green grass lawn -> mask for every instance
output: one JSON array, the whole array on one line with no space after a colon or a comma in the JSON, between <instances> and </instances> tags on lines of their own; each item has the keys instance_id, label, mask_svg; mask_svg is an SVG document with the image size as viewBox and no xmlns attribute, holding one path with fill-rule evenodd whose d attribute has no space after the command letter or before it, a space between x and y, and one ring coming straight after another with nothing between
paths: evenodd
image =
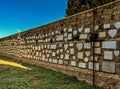
<instances>
[{"instance_id":1,"label":"green grass lawn","mask_svg":"<svg viewBox=\"0 0 120 89\"><path fill-rule=\"evenodd\" d=\"M76 78L76 77L66 75L62 73L53 71L52 70L41 67L35 66L36 65L31 65L23 63L20 64L24 64L22 65L26 66L32 69L33 70L28 70L19 68L6 65L0 65L0 89L103 89L101 88L95 87L95 88L89 85L84 82L78 81ZM3 56L0 55L0 59L6 59L4 60L15 61L10 58ZM18 63L20 63L19 61Z\"/></svg>"}]
</instances>

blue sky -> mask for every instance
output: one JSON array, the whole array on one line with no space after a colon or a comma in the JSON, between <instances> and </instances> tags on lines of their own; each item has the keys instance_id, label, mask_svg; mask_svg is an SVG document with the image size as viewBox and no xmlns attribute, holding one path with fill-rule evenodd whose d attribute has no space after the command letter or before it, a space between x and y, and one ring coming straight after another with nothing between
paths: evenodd
<instances>
[{"instance_id":1,"label":"blue sky","mask_svg":"<svg viewBox=\"0 0 120 89\"><path fill-rule=\"evenodd\" d=\"M0 0L0 38L13 34L17 33L19 28L20 31L22 31L37 27L48 23L53 22L60 19L64 18L66 14L65 15L65 10L67 7L67 0Z\"/></svg>"}]
</instances>

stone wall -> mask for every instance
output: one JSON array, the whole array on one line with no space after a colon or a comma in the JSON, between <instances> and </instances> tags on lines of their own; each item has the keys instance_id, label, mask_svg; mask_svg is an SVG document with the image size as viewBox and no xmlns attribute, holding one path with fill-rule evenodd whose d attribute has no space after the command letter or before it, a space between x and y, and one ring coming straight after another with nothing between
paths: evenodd
<instances>
[{"instance_id":1,"label":"stone wall","mask_svg":"<svg viewBox=\"0 0 120 89\"><path fill-rule=\"evenodd\" d=\"M116 1L96 8L95 22L95 26L92 24L94 24L94 20L93 9L74 15L55 22L42 26L35 28L10 36L0 39L0 53L14 58L26 62L53 69L53 70L60 71L69 75L73 75L75 76L80 80L86 81L87 83L92 84L93 82L93 76L95 76L94 80L96 85L105 87L103 88L106 89L120 89L120 35L120 1L118 0ZM95 75L93 75L93 53L94 55L94 70ZM93 29L94 31L94 37L95 41L94 43L92 42L93 38ZM93 52L94 49L94 54Z\"/></svg>"}]
</instances>

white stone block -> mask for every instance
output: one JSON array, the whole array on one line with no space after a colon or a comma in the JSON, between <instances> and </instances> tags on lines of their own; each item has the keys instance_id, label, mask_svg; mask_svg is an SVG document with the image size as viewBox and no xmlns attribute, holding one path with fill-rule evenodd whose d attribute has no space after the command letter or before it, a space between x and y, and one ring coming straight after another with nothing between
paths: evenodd
<instances>
[{"instance_id":1,"label":"white stone block","mask_svg":"<svg viewBox=\"0 0 120 89\"><path fill-rule=\"evenodd\" d=\"M67 42L68 40L68 38L64 38L64 41Z\"/></svg>"},{"instance_id":2,"label":"white stone block","mask_svg":"<svg viewBox=\"0 0 120 89\"><path fill-rule=\"evenodd\" d=\"M79 67L82 68L87 68L86 63L82 62L79 62Z\"/></svg>"},{"instance_id":3,"label":"white stone block","mask_svg":"<svg viewBox=\"0 0 120 89\"><path fill-rule=\"evenodd\" d=\"M84 48L87 49L91 49L91 43L84 43Z\"/></svg>"},{"instance_id":4,"label":"white stone block","mask_svg":"<svg viewBox=\"0 0 120 89\"><path fill-rule=\"evenodd\" d=\"M83 43L77 43L76 46L78 50L82 50L83 46Z\"/></svg>"},{"instance_id":5,"label":"white stone block","mask_svg":"<svg viewBox=\"0 0 120 89\"><path fill-rule=\"evenodd\" d=\"M108 33L110 37L114 38L115 37L117 33L117 29L111 29L113 30L109 30Z\"/></svg>"},{"instance_id":6,"label":"white stone block","mask_svg":"<svg viewBox=\"0 0 120 89\"><path fill-rule=\"evenodd\" d=\"M63 60L59 60L58 62L59 64L63 64Z\"/></svg>"},{"instance_id":7,"label":"white stone block","mask_svg":"<svg viewBox=\"0 0 120 89\"><path fill-rule=\"evenodd\" d=\"M108 60L112 60L113 58L113 52L111 51L104 51L104 59Z\"/></svg>"},{"instance_id":8,"label":"white stone block","mask_svg":"<svg viewBox=\"0 0 120 89\"><path fill-rule=\"evenodd\" d=\"M56 47L56 44L52 44L51 46L50 44L50 49L56 49L57 45Z\"/></svg>"},{"instance_id":9,"label":"white stone block","mask_svg":"<svg viewBox=\"0 0 120 89\"><path fill-rule=\"evenodd\" d=\"M76 61L71 61L71 66L76 66Z\"/></svg>"},{"instance_id":10,"label":"white stone block","mask_svg":"<svg viewBox=\"0 0 120 89\"><path fill-rule=\"evenodd\" d=\"M114 53L115 56L119 56L120 52L119 50L115 50Z\"/></svg>"},{"instance_id":11,"label":"white stone block","mask_svg":"<svg viewBox=\"0 0 120 89\"><path fill-rule=\"evenodd\" d=\"M68 61L64 61L64 64L67 65L69 64Z\"/></svg>"},{"instance_id":12,"label":"white stone block","mask_svg":"<svg viewBox=\"0 0 120 89\"><path fill-rule=\"evenodd\" d=\"M56 40L57 41L63 41L63 35L61 35L57 37Z\"/></svg>"},{"instance_id":13,"label":"white stone block","mask_svg":"<svg viewBox=\"0 0 120 89\"><path fill-rule=\"evenodd\" d=\"M67 28L64 28L63 31L66 32L67 30Z\"/></svg>"},{"instance_id":14,"label":"white stone block","mask_svg":"<svg viewBox=\"0 0 120 89\"><path fill-rule=\"evenodd\" d=\"M74 48L71 48L70 50L70 54L74 54Z\"/></svg>"},{"instance_id":15,"label":"white stone block","mask_svg":"<svg viewBox=\"0 0 120 89\"><path fill-rule=\"evenodd\" d=\"M85 28L84 31L84 33L90 33L90 28Z\"/></svg>"},{"instance_id":16,"label":"white stone block","mask_svg":"<svg viewBox=\"0 0 120 89\"><path fill-rule=\"evenodd\" d=\"M116 49L116 41L106 41L102 42L102 48L109 49Z\"/></svg>"},{"instance_id":17,"label":"white stone block","mask_svg":"<svg viewBox=\"0 0 120 89\"><path fill-rule=\"evenodd\" d=\"M67 50L68 46L68 44L64 44L64 49Z\"/></svg>"},{"instance_id":18,"label":"white stone block","mask_svg":"<svg viewBox=\"0 0 120 89\"><path fill-rule=\"evenodd\" d=\"M64 37L67 37L68 34L66 33L64 33Z\"/></svg>"},{"instance_id":19,"label":"white stone block","mask_svg":"<svg viewBox=\"0 0 120 89\"><path fill-rule=\"evenodd\" d=\"M63 47L63 44L60 43L59 46L60 48Z\"/></svg>"},{"instance_id":20,"label":"white stone block","mask_svg":"<svg viewBox=\"0 0 120 89\"><path fill-rule=\"evenodd\" d=\"M72 34L70 32L68 35L68 40L71 40L72 38Z\"/></svg>"},{"instance_id":21,"label":"white stone block","mask_svg":"<svg viewBox=\"0 0 120 89\"><path fill-rule=\"evenodd\" d=\"M87 63L89 60L89 58L85 57L84 59L84 63L85 61Z\"/></svg>"},{"instance_id":22,"label":"white stone block","mask_svg":"<svg viewBox=\"0 0 120 89\"><path fill-rule=\"evenodd\" d=\"M72 43L70 43L69 46L72 47L75 45Z\"/></svg>"},{"instance_id":23,"label":"white stone block","mask_svg":"<svg viewBox=\"0 0 120 89\"><path fill-rule=\"evenodd\" d=\"M56 56L55 52L52 52L52 56Z\"/></svg>"},{"instance_id":24,"label":"white stone block","mask_svg":"<svg viewBox=\"0 0 120 89\"><path fill-rule=\"evenodd\" d=\"M83 52L78 52L78 57L79 59L83 59Z\"/></svg>"},{"instance_id":25,"label":"white stone block","mask_svg":"<svg viewBox=\"0 0 120 89\"><path fill-rule=\"evenodd\" d=\"M100 47L100 42L94 42L94 46L96 47Z\"/></svg>"},{"instance_id":26,"label":"white stone block","mask_svg":"<svg viewBox=\"0 0 120 89\"><path fill-rule=\"evenodd\" d=\"M68 60L69 60L69 55L67 54L65 54L65 59Z\"/></svg>"},{"instance_id":27,"label":"white stone block","mask_svg":"<svg viewBox=\"0 0 120 89\"><path fill-rule=\"evenodd\" d=\"M99 27L100 26L95 26L95 31L97 31Z\"/></svg>"},{"instance_id":28,"label":"white stone block","mask_svg":"<svg viewBox=\"0 0 120 89\"><path fill-rule=\"evenodd\" d=\"M100 71L99 70L99 63L94 63L94 70ZM93 70L93 62L88 62L88 68L92 70Z\"/></svg>"},{"instance_id":29,"label":"white stone block","mask_svg":"<svg viewBox=\"0 0 120 89\"><path fill-rule=\"evenodd\" d=\"M52 35L54 35L54 32L52 32Z\"/></svg>"},{"instance_id":30,"label":"white stone block","mask_svg":"<svg viewBox=\"0 0 120 89\"><path fill-rule=\"evenodd\" d=\"M94 48L95 55L96 54L101 54L101 48Z\"/></svg>"},{"instance_id":31,"label":"white stone block","mask_svg":"<svg viewBox=\"0 0 120 89\"><path fill-rule=\"evenodd\" d=\"M71 32L72 32L72 28L69 28L68 31Z\"/></svg>"},{"instance_id":32,"label":"white stone block","mask_svg":"<svg viewBox=\"0 0 120 89\"><path fill-rule=\"evenodd\" d=\"M80 34L79 37L79 39L87 39L88 38L88 34Z\"/></svg>"},{"instance_id":33,"label":"white stone block","mask_svg":"<svg viewBox=\"0 0 120 89\"><path fill-rule=\"evenodd\" d=\"M57 63L57 59L53 59L53 63Z\"/></svg>"},{"instance_id":34,"label":"white stone block","mask_svg":"<svg viewBox=\"0 0 120 89\"><path fill-rule=\"evenodd\" d=\"M73 58L74 61L76 58L76 56L71 57Z\"/></svg>"},{"instance_id":35,"label":"white stone block","mask_svg":"<svg viewBox=\"0 0 120 89\"><path fill-rule=\"evenodd\" d=\"M102 38L106 37L106 32L99 32L99 38Z\"/></svg>"},{"instance_id":36,"label":"white stone block","mask_svg":"<svg viewBox=\"0 0 120 89\"><path fill-rule=\"evenodd\" d=\"M104 24L104 29L106 29L110 28L110 24L108 23L109 24Z\"/></svg>"},{"instance_id":37,"label":"white stone block","mask_svg":"<svg viewBox=\"0 0 120 89\"><path fill-rule=\"evenodd\" d=\"M50 57L49 62L52 62L52 59Z\"/></svg>"},{"instance_id":38,"label":"white stone block","mask_svg":"<svg viewBox=\"0 0 120 89\"><path fill-rule=\"evenodd\" d=\"M68 49L66 53L69 54L70 51Z\"/></svg>"},{"instance_id":39,"label":"white stone block","mask_svg":"<svg viewBox=\"0 0 120 89\"><path fill-rule=\"evenodd\" d=\"M62 60L64 56L63 55L62 53L60 56L60 57Z\"/></svg>"},{"instance_id":40,"label":"white stone block","mask_svg":"<svg viewBox=\"0 0 120 89\"><path fill-rule=\"evenodd\" d=\"M120 27L120 22L116 22L115 25L115 26L118 30Z\"/></svg>"},{"instance_id":41,"label":"white stone block","mask_svg":"<svg viewBox=\"0 0 120 89\"><path fill-rule=\"evenodd\" d=\"M73 33L73 35L77 35L77 30L74 30Z\"/></svg>"},{"instance_id":42,"label":"white stone block","mask_svg":"<svg viewBox=\"0 0 120 89\"><path fill-rule=\"evenodd\" d=\"M83 29L84 28L78 28L78 32L81 33Z\"/></svg>"},{"instance_id":43,"label":"white stone block","mask_svg":"<svg viewBox=\"0 0 120 89\"><path fill-rule=\"evenodd\" d=\"M63 51L63 49L58 50L62 53Z\"/></svg>"},{"instance_id":44,"label":"white stone block","mask_svg":"<svg viewBox=\"0 0 120 89\"><path fill-rule=\"evenodd\" d=\"M115 73L115 63L110 61L103 61L102 64L102 71L111 73Z\"/></svg>"},{"instance_id":45,"label":"white stone block","mask_svg":"<svg viewBox=\"0 0 120 89\"><path fill-rule=\"evenodd\" d=\"M88 58L90 55L90 51L85 51L85 54Z\"/></svg>"}]
</instances>

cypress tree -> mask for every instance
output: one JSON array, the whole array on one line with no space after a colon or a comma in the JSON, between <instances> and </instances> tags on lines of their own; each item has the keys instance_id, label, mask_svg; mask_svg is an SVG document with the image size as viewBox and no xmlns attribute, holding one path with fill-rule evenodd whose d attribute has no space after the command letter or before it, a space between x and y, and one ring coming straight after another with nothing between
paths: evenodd
<instances>
[{"instance_id":1,"label":"cypress tree","mask_svg":"<svg viewBox=\"0 0 120 89\"><path fill-rule=\"evenodd\" d=\"M66 10L66 15L69 16L83 11L93 8L94 6L93 2L95 2L97 7L98 6L111 2L116 0L68 0L68 6Z\"/></svg>"}]
</instances>

